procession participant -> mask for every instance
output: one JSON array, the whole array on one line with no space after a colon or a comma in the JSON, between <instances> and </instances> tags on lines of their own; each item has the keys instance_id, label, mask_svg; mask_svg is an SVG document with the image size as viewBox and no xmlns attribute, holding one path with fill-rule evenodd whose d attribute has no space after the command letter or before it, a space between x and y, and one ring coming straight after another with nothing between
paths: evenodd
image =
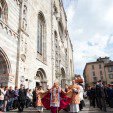
<instances>
[{"instance_id":1,"label":"procession participant","mask_svg":"<svg viewBox=\"0 0 113 113\"><path fill-rule=\"evenodd\" d=\"M50 109L51 111L51 113L57 113L62 109L66 108L69 104L71 99L70 98L66 96L65 92L63 92L61 88L58 83L59 82L55 82L53 86L46 94L42 99L42 102L44 106L46 109ZM51 104L48 104L49 103Z\"/></svg>"},{"instance_id":2,"label":"procession participant","mask_svg":"<svg viewBox=\"0 0 113 113\"><path fill-rule=\"evenodd\" d=\"M68 84L65 84L65 90L63 90L67 93L69 90L68 86L69 88ZM63 109L64 110L68 112L70 111L70 105L68 105L67 108Z\"/></svg>"},{"instance_id":3,"label":"procession participant","mask_svg":"<svg viewBox=\"0 0 113 113\"><path fill-rule=\"evenodd\" d=\"M41 87L40 85L36 91L36 95L37 99L36 100L36 104L38 111L39 112L43 112L43 105L41 99L41 94L44 93L43 88L42 90L42 86Z\"/></svg>"},{"instance_id":4,"label":"procession participant","mask_svg":"<svg viewBox=\"0 0 113 113\"><path fill-rule=\"evenodd\" d=\"M61 88L59 86L58 82L54 83L54 84L51 90L50 89L51 97L50 104L51 108L51 112L54 113L58 113L58 107L60 107L60 98Z\"/></svg>"},{"instance_id":5,"label":"procession participant","mask_svg":"<svg viewBox=\"0 0 113 113\"><path fill-rule=\"evenodd\" d=\"M68 92L68 86L69 85L65 84L65 92Z\"/></svg>"},{"instance_id":6,"label":"procession participant","mask_svg":"<svg viewBox=\"0 0 113 113\"><path fill-rule=\"evenodd\" d=\"M70 107L70 111L71 113L75 113L79 112L79 108L80 100L79 93L80 87L75 83L75 79L74 81L73 79L72 84L69 88L71 90L68 91L68 95L70 93L72 95L71 98Z\"/></svg>"},{"instance_id":7,"label":"procession participant","mask_svg":"<svg viewBox=\"0 0 113 113\"><path fill-rule=\"evenodd\" d=\"M80 88L79 92L80 102L79 106L80 112L83 108L83 106L85 106L83 95L84 94L83 83L84 82L83 78L79 75L75 77L75 82L78 84Z\"/></svg>"}]
</instances>

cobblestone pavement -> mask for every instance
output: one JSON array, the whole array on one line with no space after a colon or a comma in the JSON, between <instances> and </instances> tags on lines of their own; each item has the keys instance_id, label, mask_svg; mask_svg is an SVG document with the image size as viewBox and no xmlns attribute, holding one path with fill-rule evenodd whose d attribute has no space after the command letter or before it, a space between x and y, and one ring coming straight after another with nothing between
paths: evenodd
<instances>
[{"instance_id":1,"label":"cobblestone pavement","mask_svg":"<svg viewBox=\"0 0 113 113\"><path fill-rule=\"evenodd\" d=\"M90 107L88 101L84 102L86 103L86 107L84 107L84 109L78 113L105 113L104 111L101 111L97 108ZM37 113L38 113L36 109L31 107L32 108L28 108L24 110L25 111L21 113ZM106 113L113 113L113 108L111 108L107 107L107 112ZM19 112L16 110L8 112L11 113L19 113L21 112ZM60 113L70 113L63 110L61 110ZM46 110L45 109L43 113L50 113L50 111ZM0 113L2 113L1 111Z\"/></svg>"}]
</instances>

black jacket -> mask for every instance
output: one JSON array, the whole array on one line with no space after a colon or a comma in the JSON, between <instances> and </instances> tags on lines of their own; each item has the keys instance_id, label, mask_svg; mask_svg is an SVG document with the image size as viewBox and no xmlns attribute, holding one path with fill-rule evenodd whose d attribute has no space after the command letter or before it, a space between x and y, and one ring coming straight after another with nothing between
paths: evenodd
<instances>
[{"instance_id":1,"label":"black jacket","mask_svg":"<svg viewBox=\"0 0 113 113\"><path fill-rule=\"evenodd\" d=\"M19 94L18 99L20 101L25 101L26 99L26 93L25 89L19 89L18 96Z\"/></svg>"},{"instance_id":2,"label":"black jacket","mask_svg":"<svg viewBox=\"0 0 113 113\"><path fill-rule=\"evenodd\" d=\"M106 93L105 95L105 93L104 86L98 85L96 85L96 87L95 91L96 97L105 98Z\"/></svg>"}]
</instances>

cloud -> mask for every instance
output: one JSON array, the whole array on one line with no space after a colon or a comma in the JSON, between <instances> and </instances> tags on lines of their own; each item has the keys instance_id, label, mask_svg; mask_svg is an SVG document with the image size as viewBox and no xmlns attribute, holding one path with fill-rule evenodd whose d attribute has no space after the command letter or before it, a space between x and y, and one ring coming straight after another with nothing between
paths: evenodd
<instances>
[{"instance_id":1,"label":"cloud","mask_svg":"<svg viewBox=\"0 0 113 113\"><path fill-rule=\"evenodd\" d=\"M110 36L107 43L109 44L107 45L112 44L113 44L113 35L110 35Z\"/></svg>"},{"instance_id":2,"label":"cloud","mask_svg":"<svg viewBox=\"0 0 113 113\"><path fill-rule=\"evenodd\" d=\"M113 25L113 13L112 15L113 11L113 7L110 7L107 11L105 17L104 16L105 21L106 21Z\"/></svg>"},{"instance_id":3,"label":"cloud","mask_svg":"<svg viewBox=\"0 0 113 113\"><path fill-rule=\"evenodd\" d=\"M99 57L110 56L113 61L113 56L112 52L113 48L113 0L63 0L67 15L68 23L68 27L70 36L73 44L74 51L74 55L75 73L76 73L83 75L83 70L87 62L96 61L97 58Z\"/></svg>"}]
</instances>

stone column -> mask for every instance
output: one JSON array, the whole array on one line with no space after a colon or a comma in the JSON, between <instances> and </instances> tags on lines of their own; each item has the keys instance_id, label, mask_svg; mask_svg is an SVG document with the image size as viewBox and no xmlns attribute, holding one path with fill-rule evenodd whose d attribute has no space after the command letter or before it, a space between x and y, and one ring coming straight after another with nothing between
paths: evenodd
<instances>
[{"instance_id":1,"label":"stone column","mask_svg":"<svg viewBox=\"0 0 113 113\"><path fill-rule=\"evenodd\" d=\"M18 47L17 60L17 67L15 84L16 86L20 86L20 79L23 75L25 79L27 77L25 77L26 75L26 69L27 71L26 67L27 69L26 64L26 60L27 46L27 39L29 36L27 30L28 30L27 23L27 19L28 5L28 0L21 0L20 3L20 8L19 23L19 27L18 31L19 35Z\"/></svg>"}]
</instances>

